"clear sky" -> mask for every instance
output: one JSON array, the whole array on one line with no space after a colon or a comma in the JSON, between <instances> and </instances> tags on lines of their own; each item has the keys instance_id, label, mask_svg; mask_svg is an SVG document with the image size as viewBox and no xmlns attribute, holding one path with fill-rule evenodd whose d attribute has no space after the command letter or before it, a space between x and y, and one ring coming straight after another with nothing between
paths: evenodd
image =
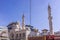
<instances>
[{"instance_id":1,"label":"clear sky","mask_svg":"<svg viewBox=\"0 0 60 40\"><path fill-rule=\"evenodd\" d=\"M49 29L48 20L48 5L49 3L51 7L51 11L53 18L53 25L54 31L59 31L60 29L60 0L32 0L31 5L32 3L31 8L31 23L32 21L31 25L35 27L33 28L36 28L40 30L45 29ZM25 24L30 24L30 20L29 15L30 17L30 11L29 13L30 9L30 4L29 6L30 2L29 4L30 0L0 0L0 25L3 26L7 26L9 23L14 22L18 20L19 20L21 25L22 21L22 15L24 11L25 19Z\"/></svg>"}]
</instances>

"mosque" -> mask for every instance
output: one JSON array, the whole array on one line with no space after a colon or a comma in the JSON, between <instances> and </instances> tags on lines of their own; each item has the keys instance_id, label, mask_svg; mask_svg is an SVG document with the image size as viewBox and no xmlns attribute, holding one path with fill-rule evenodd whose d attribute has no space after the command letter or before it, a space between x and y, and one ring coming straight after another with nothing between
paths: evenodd
<instances>
[{"instance_id":1,"label":"mosque","mask_svg":"<svg viewBox=\"0 0 60 40\"><path fill-rule=\"evenodd\" d=\"M29 25L25 25L24 17L25 17L23 13L22 17L22 26L21 26L19 21L13 22L9 24L8 24L6 29L0 30L0 40L60 40L60 32L53 32L52 19L51 12L51 8L49 4L48 7L48 14L49 26L49 30L45 29L42 30L42 33L39 32L39 30L34 28L33 26ZM48 33L48 31L49 31L49 32Z\"/></svg>"}]
</instances>

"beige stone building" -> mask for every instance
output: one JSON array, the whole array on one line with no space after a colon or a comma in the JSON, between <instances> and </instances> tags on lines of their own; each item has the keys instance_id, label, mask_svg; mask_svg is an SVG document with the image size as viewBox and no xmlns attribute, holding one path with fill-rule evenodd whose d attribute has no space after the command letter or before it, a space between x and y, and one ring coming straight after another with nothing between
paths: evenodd
<instances>
[{"instance_id":1,"label":"beige stone building","mask_svg":"<svg viewBox=\"0 0 60 40\"><path fill-rule=\"evenodd\" d=\"M29 25L25 25L25 29L23 29L19 24L21 23L17 22L14 22L12 23L7 26L8 28L9 39L12 40L28 40L28 37L34 37L32 36L36 37L34 36L40 36L40 34L37 29L33 29L30 27L33 27Z\"/></svg>"},{"instance_id":2,"label":"beige stone building","mask_svg":"<svg viewBox=\"0 0 60 40\"><path fill-rule=\"evenodd\" d=\"M0 27L4 27L2 28L0 28L0 40L9 40L8 34L8 30L7 27L3 26L5 27L1 26Z\"/></svg>"},{"instance_id":3,"label":"beige stone building","mask_svg":"<svg viewBox=\"0 0 60 40\"><path fill-rule=\"evenodd\" d=\"M9 39L12 40L28 40L28 37L34 35L32 36L37 36L38 35L39 37L39 33L37 29L33 29L33 26L27 25L25 25L24 20L24 14L22 17L22 26L21 26L19 21L10 23L7 27L8 27L8 31Z\"/></svg>"}]
</instances>

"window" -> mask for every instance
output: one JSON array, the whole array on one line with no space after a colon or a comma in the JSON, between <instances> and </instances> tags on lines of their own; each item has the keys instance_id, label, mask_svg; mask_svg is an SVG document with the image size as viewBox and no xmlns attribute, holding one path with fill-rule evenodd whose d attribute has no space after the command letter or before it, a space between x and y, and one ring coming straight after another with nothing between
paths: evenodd
<instances>
[{"instance_id":1,"label":"window","mask_svg":"<svg viewBox=\"0 0 60 40\"><path fill-rule=\"evenodd\" d=\"M28 28L25 29L28 30Z\"/></svg>"},{"instance_id":2,"label":"window","mask_svg":"<svg viewBox=\"0 0 60 40\"><path fill-rule=\"evenodd\" d=\"M25 37L25 33L23 33L23 37Z\"/></svg>"},{"instance_id":3,"label":"window","mask_svg":"<svg viewBox=\"0 0 60 40\"><path fill-rule=\"evenodd\" d=\"M18 34L16 34L16 38L18 38Z\"/></svg>"},{"instance_id":4,"label":"window","mask_svg":"<svg viewBox=\"0 0 60 40\"><path fill-rule=\"evenodd\" d=\"M11 38L15 37L14 36L14 34L11 34Z\"/></svg>"},{"instance_id":5,"label":"window","mask_svg":"<svg viewBox=\"0 0 60 40\"><path fill-rule=\"evenodd\" d=\"M21 34L19 34L19 37L21 37Z\"/></svg>"}]
</instances>

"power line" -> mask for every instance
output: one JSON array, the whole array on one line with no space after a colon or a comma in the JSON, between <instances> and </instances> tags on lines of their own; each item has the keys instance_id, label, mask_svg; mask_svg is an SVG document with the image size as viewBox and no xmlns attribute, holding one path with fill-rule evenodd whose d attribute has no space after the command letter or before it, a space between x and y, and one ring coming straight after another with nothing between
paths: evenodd
<instances>
[{"instance_id":1,"label":"power line","mask_svg":"<svg viewBox=\"0 0 60 40\"><path fill-rule=\"evenodd\" d=\"M31 24L31 0L30 1L30 26Z\"/></svg>"}]
</instances>

